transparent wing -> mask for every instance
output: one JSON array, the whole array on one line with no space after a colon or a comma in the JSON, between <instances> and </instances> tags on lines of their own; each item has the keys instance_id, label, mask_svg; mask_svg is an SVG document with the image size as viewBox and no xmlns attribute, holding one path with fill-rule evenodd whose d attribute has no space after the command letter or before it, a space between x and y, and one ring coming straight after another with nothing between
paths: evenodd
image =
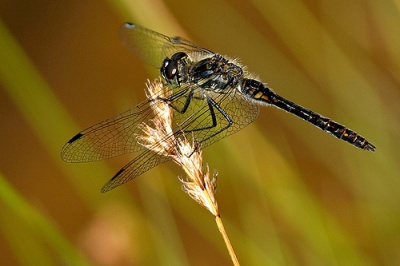
<instances>
[{"instance_id":1,"label":"transparent wing","mask_svg":"<svg viewBox=\"0 0 400 266\"><path fill-rule=\"evenodd\" d=\"M123 154L138 151L143 148L136 143L136 135L139 131L138 126L143 120L152 115L149 105L149 101L147 100L139 105L131 109L112 118L108 119L88 128L71 138L64 146L61 153L62 159L67 162L87 162L101 160L114 157Z\"/></svg>"},{"instance_id":2,"label":"transparent wing","mask_svg":"<svg viewBox=\"0 0 400 266\"><path fill-rule=\"evenodd\" d=\"M183 114L176 112L174 115L174 121L178 126L177 134L183 131L186 137L190 142L194 137L196 142L200 142L203 148L219 140L240 130L255 120L259 112L259 106L242 94L235 88L229 87L225 89L226 93L217 92L210 90L194 87L193 94L187 109ZM191 87L185 95L177 99L171 105L176 109L181 110L188 100ZM216 124L212 121L215 120Z\"/></svg>"},{"instance_id":3,"label":"transparent wing","mask_svg":"<svg viewBox=\"0 0 400 266\"><path fill-rule=\"evenodd\" d=\"M247 100L242 95L232 88L230 93L224 94L207 91L197 87L189 88L184 86L177 88L172 88L164 85L164 89L171 92L162 92L163 95L168 94L173 98L173 95L179 94L183 91L187 91L185 94L170 101L170 105L175 108L173 119L174 123L174 131L179 132L183 130L189 140L194 136L203 146L207 146L218 140L239 130L254 120L258 114L258 106ZM101 160L110 158L124 154L140 151L144 148L137 143L136 136L142 132L138 127L142 122L146 122L154 118L154 114L150 106L151 100L147 99L133 108L125 112L97 124L84 130L73 137L64 145L61 154L63 160L69 162L87 162ZM182 110L188 99L189 91L193 89L194 93L187 109L183 114L175 110ZM210 105L207 101L207 97L211 98L225 113L221 113L215 106ZM233 123L229 128L226 115L233 119ZM213 125L212 113L214 114L217 124ZM219 133L217 133L226 127L228 128Z\"/></svg>"},{"instance_id":4,"label":"transparent wing","mask_svg":"<svg viewBox=\"0 0 400 266\"><path fill-rule=\"evenodd\" d=\"M137 143L136 136L141 132L138 126L144 121L148 121L155 117L150 105L152 101L149 99L146 100L125 112L101 122L86 129L71 138L64 146L61 153L62 159L67 162L87 162L101 160L110 158L124 154L138 151L144 148ZM172 88L168 87L164 87L165 90L175 90ZM176 94L180 89L175 89ZM165 94L170 92L161 92Z\"/></svg>"},{"instance_id":5,"label":"transparent wing","mask_svg":"<svg viewBox=\"0 0 400 266\"><path fill-rule=\"evenodd\" d=\"M229 93L223 94L210 91L205 91L194 87L195 93L186 112L182 114L175 110L173 120L176 127L174 134L166 137L167 139L181 137L182 131L185 132L185 137L191 142L194 137L196 142L200 142L203 147L207 146L223 138L240 130L255 120L259 112L259 107L232 88L228 89ZM110 180L102 187L102 192L106 192L125 183L151 169L159 164L170 160L170 158L155 153L149 150L146 150L138 156L124 167ZM178 110L184 105L188 98L188 94L179 98L171 104ZM214 105L208 103L207 96L213 100ZM213 125L212 112L218 124ZM229 123L227 117L231 118L232 122L231 126L227 127ZM219 108L224 111L219 112Z\"/></svg>"},{"instance_id":6,"label":"transparent wing","mask_svg":"<svg viewBox=\"0 0 400 266\"><path fill-rule=\"evenodd\" d=\"M166 57L170 57L177 52L184 52L189 53L194 52L206 54L212 54L214 53L193 43L181 37L175 37L171 38L159 33L129 22L127 22L120 28L120 36L125 46L149 64L156 67L160 67Z\"/></svg>"},{"instance_id":7,"label":"transparent wing","mask_svg":"<svg viewBox=\"0 0 400 266\"><path fill-rule=\"evenodd\" d=\"M166 162L170 160L170 158L153 152L149 150L146 150L143 152L133 160L126 165L118 172L105 184L101 190L104 193L109 191L137 177L158 165L162 163Z\"/></svg>"}]
</instances>

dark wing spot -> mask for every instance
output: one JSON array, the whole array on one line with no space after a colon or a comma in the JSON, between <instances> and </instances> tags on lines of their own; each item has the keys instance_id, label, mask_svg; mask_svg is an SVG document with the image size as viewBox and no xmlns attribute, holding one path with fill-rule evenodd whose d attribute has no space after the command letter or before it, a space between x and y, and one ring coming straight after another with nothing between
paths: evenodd
<instances>
[{"instance_id":1,"label":"dark wing spot","mask_svg":"<svg viewBox=\"0 0 400 266\"><path fill-rule=\"evenodd\" d=\"M71 138L67 143L69 143L69 144L74 142L82 137L84 135L82 133L78 133L78 134Z\"/></svg>"}]
</instances>

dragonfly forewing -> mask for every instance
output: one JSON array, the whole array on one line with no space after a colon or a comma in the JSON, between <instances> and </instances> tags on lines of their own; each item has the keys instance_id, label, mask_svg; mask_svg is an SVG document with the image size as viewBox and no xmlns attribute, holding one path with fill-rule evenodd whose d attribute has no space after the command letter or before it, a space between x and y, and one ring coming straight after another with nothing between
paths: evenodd
<instances>
[{"instance_id":1,"label":"dragonfly forewing","mask_svg":"<svg viewBox=\"0 0 400 266\"><path fill-rule=\"evenodd\" d=\"M76 135L67 142L64 146L61 153L62 159L67 162L87 162L101 160L110 158L124 154L141 150L143 147L136 142L136 137L140 132L138 126L143 120L150 119L154 116L149 105L150 101L146 100L139 105L114 117L110 118L84 130Z\"/></svg>"},{"instance_id":2,"label":"dragonfly forewing","mask_svg":"<svg viewBox=\"0 0 400 266\"><path fill-rule=\"evenodd\" d=\"M132 23L125 23L120 29L120 37L124 45L130 50L140 57L144 61L153 66L159 68L165 58L169 58L174 54L178 52L206 54L213 54L212 52L193 43L181 37L169 37L159 33Z\"/></svg>"}]
</instances>

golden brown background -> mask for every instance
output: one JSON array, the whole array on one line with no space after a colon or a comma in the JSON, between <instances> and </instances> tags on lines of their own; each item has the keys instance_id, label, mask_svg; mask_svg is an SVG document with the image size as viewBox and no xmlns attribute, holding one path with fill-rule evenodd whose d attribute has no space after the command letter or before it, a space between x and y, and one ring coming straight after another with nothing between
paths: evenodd
<instances>
[{"instance_id":1,"label":"golden brown background","mask_svg":"<svg viewBox=\"0 0 400 266\"><path fill-rule=\"evenodd\" d=\"M376 153L359 150L326 134L295 117L274 108L263 108L257 121L242 131L206 149L203 158L218 174L218 202L229 235L242 265L400 265L400 177L399 173L400 53L400 1L353 0L217 1L213 0L193 1L13 1L1 0L0 8L0 265L230 265L229 257L211 215L182 192L177 177L182 171L170 163L158 167L122 187L105 194L99 192L103 184L135 155L129 155L106 161L87 164L66 164L60 158L60 150L67 140L81 130L127 109L144 99L146 78L154 79L158 73L124 48L118 36L118 30L124 21L131 21L171 36L180 35L214 51L238 58L279 94L348 126L357 131L377 146Z\"/></svg>"}]
</instances>

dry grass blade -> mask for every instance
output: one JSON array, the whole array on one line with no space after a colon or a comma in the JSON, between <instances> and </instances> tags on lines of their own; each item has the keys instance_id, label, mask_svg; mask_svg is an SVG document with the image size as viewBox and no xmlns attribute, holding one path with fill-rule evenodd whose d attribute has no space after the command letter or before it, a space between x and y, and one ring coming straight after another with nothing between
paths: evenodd
<instances>
[{"instance_id":1,"label":"dry grass blade","mask_svg":"<svg viewBox=\"0 0 400 266\"><path fill-rule=\"evenodd\" d=\"M176 163L183 168L187 175L187 178L179 178L182 183L182 188L190 197L209 210L214 215L219 230L222 235L234 265L239 265L237 258L224 227L218 208L216 196L216 187L217 173L210 178L209 168L206 165L206 171L203 172L202 152L200 146L196 144L195 138L191 144L184 135L177 136L173 134L172 123L172 108L163 100L169 96L165 94L167 90L163 90L163 84L159 79L154 82L148 84L148 98L153 99L151 106L156 117L149 122L153 125L145 124L140 125L144 135L138 136L138 141L145 147L159 154L170 157Z\"/></svg>"}]
</instances>

